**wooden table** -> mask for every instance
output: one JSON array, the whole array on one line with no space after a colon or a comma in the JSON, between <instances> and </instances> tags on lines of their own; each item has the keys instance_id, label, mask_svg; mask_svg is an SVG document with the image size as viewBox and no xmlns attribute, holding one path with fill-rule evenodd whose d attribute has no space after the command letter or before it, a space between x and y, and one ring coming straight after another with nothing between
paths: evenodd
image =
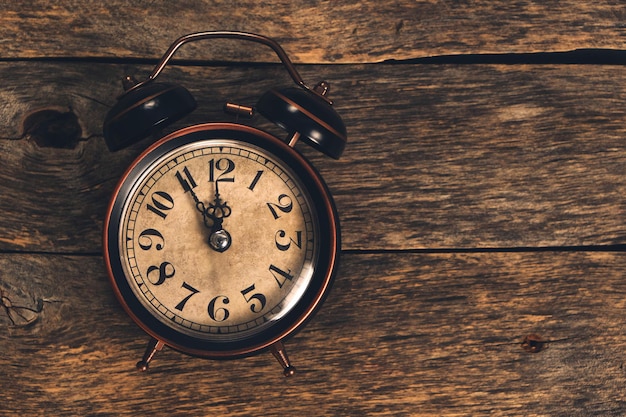
<instances>
[{"instance_id":1,"label":"wooden table","mask_svg":"<svg viewBox=\"0 0 626 417\"><path fill-rule=\"evenodd\" d=\"M626 415L626 298L626 179L624 28L626 7L619 2L398 1L390 2L185 1L166 8L166 2L54 2L37 0L0 5L0 161L0 416L289 415L326 416L395 415ZM338 162L302 146L298 147L322 173L336 199L343 229L342 263L333 291L318 316L286 344L299 373L287 380L269 353L234 361L206 361L164 349L146 374L134 369L148 338L122 311L108 283L102 258L101 231L107 202L121 173L152 139L113 154L105 148L101 121L121 90L119 80L127 73L145 77L170 43L183 33L214 29L245 30L273 37L284 47L306 80L330 80L335 106L347 125L350 144ZM199 109L178 125L230 119L220 111L226 100L252 105L266 89L291 83L268 49L219 40L181 50L178 63L166 69L165 79L186 86L199 101ZM253 124L273 129L259 118Z\"/></svg>"}]
</instances>

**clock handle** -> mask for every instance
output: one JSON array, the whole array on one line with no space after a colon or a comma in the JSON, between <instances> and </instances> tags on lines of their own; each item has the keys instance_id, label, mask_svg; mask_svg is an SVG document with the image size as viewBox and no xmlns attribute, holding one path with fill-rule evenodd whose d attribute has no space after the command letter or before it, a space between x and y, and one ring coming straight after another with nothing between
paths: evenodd
<instances>
[{"instance_id":1,"label":"clock handle","mask_svg":"<svg viewBox=\"0 0 626 417\"><path fill-rule=\"evenodd\" d=\"M128 91L141 87L143 85L151 82L158 77L179 48L186 43L202 40L221 38L222 39L235 39L259 43L270 47L276 54L296 85L306 90L314 93L330 104L332 104L332 101L320 94L305 83L286 53L280 45L272 39L265 36L253 33L233 31L207 31L201 32L191 33L180 37L171 45L151 72L147 79L138 84L130 85Z\"/></svg>"},{"instance_id":2,"label":"clock handle","mask_svg":"<svg viewBox=\"0 0 626 417\"><path fill-rule=\"evenodd\" d=\"M276 358L283 368L283 373L285 377L289 377L294 375L296 371L296 367L292 366L288 357L284 344L280 341L273 343L273 345L269 348L274 357Z\"/></svg>"},{"instance_id":3,"label":"clock handle","mask_svg":"<svg viewBox=\"0 0 626 417\"><path fill-rule=\"evenodd\" d=\"M150 363L154 357L165 345L163 342L158 340L154 338L151 338L147 346L144 354L141 361L136 364L138 370L144 372L148 371Z\"/></svg>"}]
</instances>

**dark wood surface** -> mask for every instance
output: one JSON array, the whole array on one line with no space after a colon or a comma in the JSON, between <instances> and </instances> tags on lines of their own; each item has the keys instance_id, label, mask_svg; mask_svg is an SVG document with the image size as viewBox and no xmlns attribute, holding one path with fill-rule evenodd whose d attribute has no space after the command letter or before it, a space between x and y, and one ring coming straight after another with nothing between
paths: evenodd
<instances>
[{"instance_id":1,"label":"dark wood surface","mask_svg":"<svg viewBox=\"0 0 626 417\"><path fill-rule=\"evenodd\" d=\"M297 62L361 63L449 54L554 52L585 48L623 48L622 31L626 10L618 0L586 2L572 0L555 2L523 1L510 2L472 1L397 0L392 2L367 1L276 1L264 2L244 0L234 2L185 0L172 5L162 1L139 0L131 3L123 0L114 0L99 4L87 1L67 1L52 3L46 0L34 0L24 4L10 1L0 7L3 23L0 31L3 41L3 57L20 58L51 57L132 57L153 58L161 55L174 38L187 32L211 30L240 30L268 34L280 41ZM241 45L225 43L211 48L205 57L228 59L226 51L247 60L252 58Z\"/></svg>"},{"instance_id":2,"label":"dark wood surface","mask_svg":"<svg viewBox=\"0 0 626 417\"><path fill-rule=\"evenodd\" d=\"M609 415L626 414L624 352L626 346L625 215L626 209L625 76L622 65L602 65L592 59L581 65L564 65L558 55L547 55L547 64L514 63L521 54L610 47L621 58L624 7L617 2L559 2L558 7L534 2L304 2L178 2L175 12L160 2L59 2L35 2L0 5L0 80L0 296L0 415L192 415ZM332 293L315 319L286 344L299 373L286 380L270 353L234 361L206 361L164 349L146 375L133 369L148 340L116 302L102 261L101 232L107 202L122 172L153 138L114 154L102 143L102 119L120 91L119 78L128 73L144 77L174 38L194 30L249 30L277 38L298 64L305 81L330 80L335 106L347 125L350 144L338 162L298 145L324 176L336 200L342 224L342 264ZM220 41L217 45L185 48L180 57L193 61L167 68L164 77L189 88L200 108L178 125L232 119L220 112L225 100L251 105L269 88L291 83L269 52ZM459 64L483 54L507 54L488 64ZM459 56L447 63L429 63L418 58L450 54ZM258 118L250 123L279 135L281 131ZM522 343L531 334L544 341ZM602 63L607 51L596 51L595 55Z\"/></svg>"}]
</instances>

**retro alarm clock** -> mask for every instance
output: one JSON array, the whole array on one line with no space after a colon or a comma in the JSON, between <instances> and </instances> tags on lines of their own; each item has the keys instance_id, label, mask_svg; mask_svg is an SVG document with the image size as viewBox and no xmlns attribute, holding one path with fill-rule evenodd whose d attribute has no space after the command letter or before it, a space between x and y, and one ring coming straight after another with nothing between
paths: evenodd
<instances>
[{"instance_id":1,"label":"retro alarm clock","mask_svg":"<svg viewBox=\"0 0 626 417\"><path fill-rule=\"evenodd\" d=\"M270 38L246 32L217 31L188 34L174 41L146 80L138 83L128 76L124 81L125 91L107 114L103 126L105 142L111 151L121 149L150 135L194 110L197 104L191 94L182 86L155 82L178 48L188 42L218 38L235 39L254 42L270 47L277 55L297 86L270 90L261 96L255 108L229 103L224 108L237 114L257 112L286 130L285 138L279 138L265 131L240 123L208 122L181 128L153 143L130 165L115 189L106 215L104 227L104 259L114 292L126 312L151 338L138 368L146 371L155 354L165 346L196 356L213 359L233 359L269 350L278 359L287 377L295 373L282 342L301 328L320 306L329 291L337 268L340 245L339 221L332 197L320 174L294 147L300 140L333 158L339 158L346 144L346 128L327 97L328 83L322 82L312 89L304 82L280 45Z\"/></svg>"}]
</instances>

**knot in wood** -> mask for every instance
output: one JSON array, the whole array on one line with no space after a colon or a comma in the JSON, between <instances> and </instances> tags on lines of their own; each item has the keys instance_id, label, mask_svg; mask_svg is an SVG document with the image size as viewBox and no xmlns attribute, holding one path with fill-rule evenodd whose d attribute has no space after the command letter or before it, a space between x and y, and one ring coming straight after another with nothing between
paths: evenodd
<instances>
[{"instance_id":1,"label":"knot in wood","mask_svg":"<svg viewBox=\"0 0 626 417\"><path fill-rule=\"evenodd\" d=\"M52 109L43 109L31 113L24 119L23 126L23 136L29 136L39 147L48 147L68 149L72 149L76 147L82 135L82 130L77 116L71 110L66 112Z\"/></svg>"},{"instance_id":2,"label":"knot in wood","mask_svg":"<svg viewBox=\"0 0 626 417\"><path fill-rule=\"evenodd\" d=\"M522 348L527 352L532 353L537 353L547 348L547 342L541 338L541 336L534 334L528 334L523 340L521 344Z\"/></svg>"}]
</instances>

